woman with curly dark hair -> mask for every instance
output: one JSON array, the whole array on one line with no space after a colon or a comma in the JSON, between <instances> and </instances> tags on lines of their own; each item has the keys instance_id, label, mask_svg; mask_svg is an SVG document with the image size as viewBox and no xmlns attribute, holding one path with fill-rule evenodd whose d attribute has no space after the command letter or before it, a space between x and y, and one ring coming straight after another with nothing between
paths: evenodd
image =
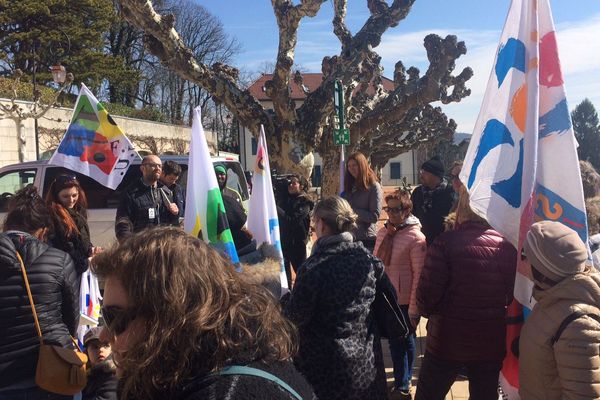
<instances>
[{"instance_id":1,"label":"woman with curly dark hair","mask_svg":"<svg viewBox=\"0 0 600 400\"><path fill-rule=\"evenodd\" d=\"M120 399L291 399L310 398L313 392L290 361L296 350L296 330L281 314L278 303L263 287L248 282L242 274L236 272L232 264L205 243L174 227L163 227L137 233L97 256L91 269L100 277L106 279L102 313L106 326L99 337L110 342L120 381Z\"/></svg>"},{"instance_id":2,"label":"woman with curly dark hair","mask_svg":"<svg viewBox=\"0 0 600 400\"><path fill-rule=\"evenodd\" d=\"M52 212L53 228L53 233L49 238L49 242L52 246L68 253L74 261L77 272L81 274L88 269L88 259L93 253L87 217L87 197L75 175L59 175L52 183L46 195L46 203Z\"/></svg>"}]
</instances>

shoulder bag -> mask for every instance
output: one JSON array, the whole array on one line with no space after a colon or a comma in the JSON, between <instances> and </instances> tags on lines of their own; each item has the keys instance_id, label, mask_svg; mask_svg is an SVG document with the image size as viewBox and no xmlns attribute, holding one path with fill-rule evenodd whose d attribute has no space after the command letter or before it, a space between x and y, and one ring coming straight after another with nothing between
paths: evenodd
<instances>
[{"instance_id":1,"label":"shoulder bag","mask_svg":"<svg viewBox=\"0 0 600 400\"><path fill-rule=\"evenodd\" d=\"M376 289L375 298L372 305L372 309L378 328L380 336L384 338L405 338L410 333L411 325L408 317L397 304L397 298L395 290L384 270L382 274L376 282Z\"/></svg>"},{"instance_id":2,"label":"shoulder bag","mask_svg":"<svg viewBox=\"0 0 600 400\"><path fill-rule=\"evenodd\" d=\"M20 255L17 251L16 256L19 261L31 307L40 344L39 349L39 353L36 370L35 382L40 388L52 393L66 395L74 395L82 391L87 382L86 365L88 359L86 354L80 350L76 340L72 336L71 339L75 345L74 349L44 344L41 330L24 264Z\"/></svg>"}]
</instances>

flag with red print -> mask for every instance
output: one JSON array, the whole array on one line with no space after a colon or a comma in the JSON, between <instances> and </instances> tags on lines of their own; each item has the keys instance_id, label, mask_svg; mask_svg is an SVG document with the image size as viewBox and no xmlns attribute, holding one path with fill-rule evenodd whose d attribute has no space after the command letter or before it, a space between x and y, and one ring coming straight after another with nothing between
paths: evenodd
<instances>
[{"instance_id":1,"label":"flag with red print","mask_svg":"<svg viewBox=\"0 0 600 400\"><path fill-rule=\"evenodd\" d=\"M288 287L286 273L284 268L279 226L279 222L273 189L267 143L265 136L264 128L261 124L261 129L257 149L256 159L254 167L253 184L252 193L249 202L249 208L247 226L252 233L254 238L259 245L267 243L275 247L281 259L280 279L283 294L287 293Z\"/></svg>"},{"instance_id":2,"label":"flag with red print","mask_svg":"<svg viewBox=\"0 0 600 400\"><path fill-rule=\"evenodd\" d=\"M521 249L524 238L532 223L541 220L559 221L578 232L583 241L587 241L586 216L575 141L567 104L558 54L554 25L548 0L513 0L504 27L480 112L460 176L461 180L469 189L471 207L509 240L517 249ZM519 260L514 290L515 300L509 309L507 339L507 353L500 379L504 393L509 399L518 398L518 359L516 355L520 325L533 306L531 273L529 266Z\"/></svg>"},{"instance_id":3,"label":"flag with red print","mask_svg":"<svg viewBox=\"0 0 600 400\"><path fill-rule=\"evenodd\" d=\"M132 161L140 158L129 139L116 123L106 109L86 86L82 84L69 126L57 149L49 161L53 165L62 166L90 177L108 188L115 189L120 184Z\"/></svg>"}]
</instances>

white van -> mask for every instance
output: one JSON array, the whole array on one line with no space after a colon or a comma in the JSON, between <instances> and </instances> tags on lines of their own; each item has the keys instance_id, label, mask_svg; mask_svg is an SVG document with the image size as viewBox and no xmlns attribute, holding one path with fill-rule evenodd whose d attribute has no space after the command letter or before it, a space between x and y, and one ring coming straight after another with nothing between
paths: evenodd
<instances>
[{"instance_id":1,"label":"white van","mask_svg":"<svg viewBox=\"0 0 600 400\"><path fill-rule=\"evenodd\" d=\"M95 246L105 247L115 240L114 228L116 209L119 203L122 191L136 180L141 178L141 172L139 166L142 160L136 160L129 168L123 180L116 190L109 189L89 177L62 167L53 166L46 161L26 162L7 166L0 169L0 217L3 222L7 210L8 200L19 190L29 184L34 184L42 195L44 199L50 185L58 175L66 173L74 174L80 182L86 194L88 202L88 220L92 241ZM247 210L249 194L244 172L236 156L212 157L213 165L221 164L226 167L228 177L227 186L239 193ZM188 156L170 156L165 155L160 157L162 161L173 160L181 166L182 173L178 182L185 190L187 183Z\"/></svg>"}]
</instances>

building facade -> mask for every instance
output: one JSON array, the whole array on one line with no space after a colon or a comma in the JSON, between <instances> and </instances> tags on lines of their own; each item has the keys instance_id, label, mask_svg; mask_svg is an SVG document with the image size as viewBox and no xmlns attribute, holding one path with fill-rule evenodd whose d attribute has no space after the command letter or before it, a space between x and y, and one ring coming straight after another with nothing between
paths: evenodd
<instances>
[{"instance_id":1,"label":"building facade","mask_svg":"<svg viewBox=\"0 0 600 400\"><path fill-rule=\"evenodd\" d=\"M406 177L408 183L413 184L418 184L418 167L416 150L412 150L391 159L383 168L381 172L381 183L385 186L399 186L403 177ZM240 161L246 170L252 170L256 157L257 141L247 127L240 126L239 136L240 150ZM291 98L296 102L297 108L301 105L306 97L304 90L311 92L319 87L322 81L322 73L306 73L302 75L303 79L304 91L294 82L290 82L291 92ZM266 81L272 79L272 74L263 74L260 78L255 81L248 89L253 96L262 104L265 109L270 110L274 108L271 100L266 94L264 85ZM313 186L320 186L323 162L318 153L314 153L315 162L311 179ZM393 90L393 82L385 77L383 81L385 89Z\"/></svg>"}]
</instances>

